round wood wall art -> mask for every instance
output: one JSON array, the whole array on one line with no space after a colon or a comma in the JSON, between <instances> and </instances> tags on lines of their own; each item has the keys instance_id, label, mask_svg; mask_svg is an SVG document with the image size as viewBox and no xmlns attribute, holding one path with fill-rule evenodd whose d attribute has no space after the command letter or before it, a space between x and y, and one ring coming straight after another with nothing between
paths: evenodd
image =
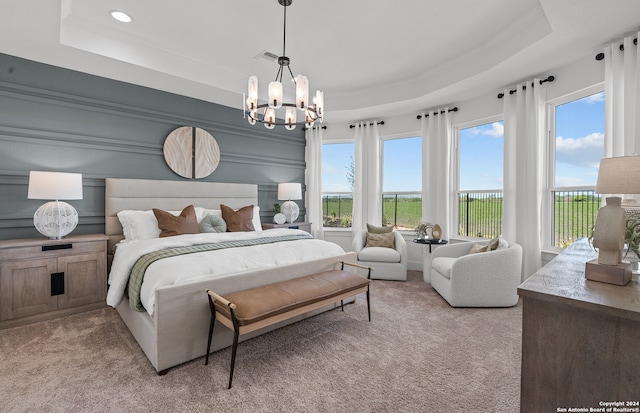
<instances>
[{"instance_id":1,"label":"round wood wall art","mask_svg":"<svg viewBox=\"0 0 640 413\"><path fill-rule=\"evenodd\" d=\"M184 126L174 130L166 137L163 148L164 156L166 162L173 171L184 178L195 179L205 178L215 171L220 161L220 149L214 137L206 131L200 128Z\"/></svg>"}]
</instances>

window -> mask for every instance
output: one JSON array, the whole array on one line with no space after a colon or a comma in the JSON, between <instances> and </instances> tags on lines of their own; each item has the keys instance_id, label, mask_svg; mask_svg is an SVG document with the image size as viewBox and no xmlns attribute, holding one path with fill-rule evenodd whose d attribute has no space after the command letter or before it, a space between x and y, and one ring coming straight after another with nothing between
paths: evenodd
<instances>
[{"instance_id":1,"label":"window","mask_svg":"<svg viewBox=\"0 0 640 413\"><path fill-rule=\"evenodd\" d=\"M383 183L382 187L383 195L383 214L382 221L383 225L392 225L399 229L411 230L421 222L422 216L422 137L416 137L389 139L383 141Z\"/></svg>"},{"instance_id":2,"label":"window","mask_svg":"<svg viewBox=\"0 0 640 413\"><path fill-rule=\"evenodd\" d=\"M335 227L350 228L352 221L352 212L353 206L355 147L355 143L338 143L336 144L323 144L322 153L322 186L323 200L322 204L323 212L323 225L325 228L330 227Z\"/></svg>"},{"instance_id":3,"label":"window","mask_svg":"<svg viewBox=\"0 0 640 413\"><path fill-rule=\"evenodd\" d=\"M550 240L550 245L560 248L564 248L580 237L586 237L590 235L600 204L600 196L594 193L600 159L604 156L604 93L600 87L571 95L551 103L549 113L550 121L552 156L550 160L549 207L546 220L549 234L546 238Z\"/></svg>"},{"instance_id":4,"label":"window","mask_svg":"<svg viewBox=\"0 0 640 413\"><path fill-rule=\"evenodd\" d=\"M493 122L470 126L459 130L459 159L458 224L458 235L491 238L501 233L503 185L504 123L501 119Z\"/></svg>"}]
</instances>

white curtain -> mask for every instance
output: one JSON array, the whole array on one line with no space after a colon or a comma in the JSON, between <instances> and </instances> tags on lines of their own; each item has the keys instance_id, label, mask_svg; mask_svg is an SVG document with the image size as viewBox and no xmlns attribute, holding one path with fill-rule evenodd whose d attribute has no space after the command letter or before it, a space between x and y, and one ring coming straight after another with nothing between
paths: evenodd
<instances>
[{"instance_id":1,"label":"white curtain","mask_svg":"<svg viewBox=\"0 0 640 413\"><path fill-rule=\"evenodd\" d=\"M616 41L604 48L605 62L605 157L640 154L640 54L637 46L632 42L640 36L640 32L635 34L620 41ZM622 43L624 50L619 50Z\"/></svg>"},{"instance_id":2,"label":"white curtain","mask_svg":"<svg viewBox=\"0 0 640 413\"><path fill-rule=\"evenodd\" d=\"M377 121L360 123L355 126L355 161L354 194L352 221L352 230L354 234L358 231L366 228L367 223L378 226L382 225L381 160L381 143L378 130Z\"/></svg>"},{"instance_id":3,"label":"white curtain","mask_svg":"<svg viewBox=\"0 0 640 413\"><path fill-rule=\"evenodd\" d=\"M306 192L305 200L306 204L306 221L312 223L311 228L313 237L320 239L324 239L323 226L322 201L322 151L323 133L322 128L308 128L305 134L306 140L305 156L306 166L305 176Z\"/></svg>"},{"instance_id":4,"label":"white curtain","mask_svg":"<svg viewBox=\"0 0 640 413\"><path fill-rule=\"evenodd\" d=\"M422 134L422 156L423 160L422 177L422 190L423 194L422 215L424 221L440 225L443 239L447 239L452 235L457 234L453 226L453 222L450 208L455 198L455 186L452 181L456 175L452 171L453 166L452 157L452 132L451 117L448 107L438 110L422 114L421 128Z\"/></svg>"},{"instance_id":5,"label":"white curtain","mask_svg":"<svg viewBox=\"0 0 640 413\"><path fill-rule=\"evenodd\" d=\"M546 84L541 85L538 78L516 86L517 93L511 94L509 90L504 90L504 189L502 233L506 241L520 244L523 248L523 279L527 278L538 270L541 266L541 218L543 189L546 118L545 104L546 100Z\"/></svg>"}]
</instances>

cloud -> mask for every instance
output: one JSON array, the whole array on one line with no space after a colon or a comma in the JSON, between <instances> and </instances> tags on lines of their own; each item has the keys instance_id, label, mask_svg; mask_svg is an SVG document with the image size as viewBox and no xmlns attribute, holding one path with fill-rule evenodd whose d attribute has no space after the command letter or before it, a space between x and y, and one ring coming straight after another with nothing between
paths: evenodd
<instances>
[{"instance_id":1,"label":"cloud","mask_svg":"<svg viewBox=\"0 0 640 413\"><path fill-rule=\"evenodd\" d=\"M596 94L586 97L582 99L581 100L589 104L593 104L597 103L602 102L605 100L605 96L604 92L601 92Z\"/></svg>"},{"instance_id":2,"label":"cloud","mask_svg":"<svg viewBox=\"0 0 640 413\"><path fill-rule=\"evenodd\" d=\"M471 129L470 132L473 135L486 135L495 137L499 138L503 137L504 133L504 125L500 122L491 122L491 128L487 128L487 125L478 126Z\"/></svg>"},{"instance_id":3,"label":"cloud","mask_svg":"<svg viewBox=\"0 0 640 413\"><path fill-rule=\"evenodd\" d=\"M484 130L482 134L487 135L495 137L503 137L504 133L504 127L502 123L498 122L494 122L490 125L493 127L489 130Z\"/></svg>"},{"instance_id":4,"label":"cloud","mask_svg":"<svg viewBox=\"0 0 640 413\"><path fill-rule=\"evenodd\" d=\"M571 165L590 168L598 168L600 159L603 157L604 137L604 133L593 133L584 137L578 138L570 138L556 137L556 158L557 162L565 163Z\"/></svg>"}]
</instances>

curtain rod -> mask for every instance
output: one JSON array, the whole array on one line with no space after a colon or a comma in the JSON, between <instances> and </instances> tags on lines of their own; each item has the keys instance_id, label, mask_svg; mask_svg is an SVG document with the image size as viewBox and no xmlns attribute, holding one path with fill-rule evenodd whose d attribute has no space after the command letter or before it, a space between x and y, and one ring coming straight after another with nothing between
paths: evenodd
<instances>
[{"instance_id":1,"label":"curtain rod","mask_svg":"<svg viewBox=\"0 0 640 413\"><path fill-rule=\"evenodd\" d=\"M325 125L321 126L314 126L311 128L309 128L303 127L303 131L305 131L311 129L321 129L326 130L327 128L327 126Z\"/></svg>"},{"instance_id":2,"label":"curtain rod","mask_svg":"<svg viewBox=\"0 0 640 413\"><path fill-rule=\"evenodd\" d=\"M599 52L595 57L596 60L599 61L603 60L605 56L603 52ZM619 49L620 51L624 51L624 45L622 44L620 44ZM638 39L637 38L633 40L634 45L638 45L637 44Z\"/></svg>"},{"instance_id":3,"label":"curtain rod","mask_svg":"<svg viewBox=\"0 0 640 413\"><path fill-rule=\"evenodd\" d=\"M542 84L546 82L552 82L556 79L555 78L554 76L549 76L545 79L543 79L539 81L539 84ZM499 93L497 96L498 99L500 99L504 97L504 93ZM517 92L517 89L514 89L509 91L509 94L513 94ZM526 85L522 87L524 91L526 89ZM534 87L534 86L533 82L531 86Z\"/></svg>"},{"instance_id":4,"label":"curtain rod","mask_svg":"<svg viewBox=\"0 0 640 413\"><path fill-rule=\"evenodd\" d=\"M449 108L448 112L456 112L458 111L458 107L455 107L450 109ZM446 112L443 110L442 109L439 113L437 112L434 113L434 115L443 114ZM420 113L418 116L417 114L417 119L421 119L422 117L422 115ZM428 114L424 114L425 118L426 118L430 115Z\"/></svg>"},{"instance_id":5,"label":"curtain rod","mask_svg":"<svg viewBox=\"0 0 640 413\"><path fill-rule=\"evenodd\" d=\"M377 122L377 125L384 125L385 123L384 121L381 121ZM357 126L352 124L352 125L349 126L350 129L354 128ZM372 122L368 124L370 125L368 126L372 126L375 124ZM364 125L365 126L367 126L366 122Z\"/></svg>"}]
</instances>

